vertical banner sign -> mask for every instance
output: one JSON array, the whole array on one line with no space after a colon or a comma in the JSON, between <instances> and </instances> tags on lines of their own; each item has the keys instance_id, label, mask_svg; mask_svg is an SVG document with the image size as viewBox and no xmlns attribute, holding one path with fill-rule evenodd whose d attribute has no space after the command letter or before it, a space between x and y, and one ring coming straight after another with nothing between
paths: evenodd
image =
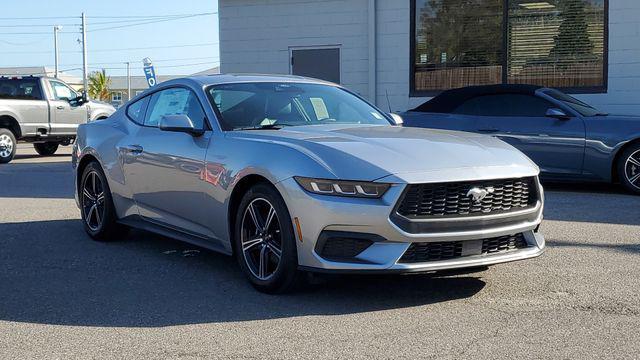
<instances>
[{"instance_id":1,"label":"vertical banner sign","mask_svg":"<svg viewBox=\"0 0 640 360\"><path fill-rule=\"evenodd\" d=\"M146 78L147 83L150 88L156 85L157 84L156 75L152 62L150 58L144 58L143 61L144 67L144 71Z\"/></svg>"}]
</instances>

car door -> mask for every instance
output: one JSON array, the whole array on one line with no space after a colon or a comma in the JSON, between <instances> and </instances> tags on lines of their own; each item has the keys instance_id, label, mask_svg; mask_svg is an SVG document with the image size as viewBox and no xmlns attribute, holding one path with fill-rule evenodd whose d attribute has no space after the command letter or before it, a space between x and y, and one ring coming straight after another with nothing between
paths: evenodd
<instances>
[{"instance_id":1,"label":"car door","mask_svg":"<svg viewBox=\"0 0 640 360\"><path fill-rule=\"evenodd\" d=\"M202 178L206 153L211 133L210 128L203 109L195 94L190 89L179 87L162 90L150 95L142 126L136 126L137 130L125 139L121 144L122 163L126 181L130 189L141 216L150 221L194 235L208 237L212 236L206 225L209 214L203 214L205 183ZM161 118L166 115L182 115L188 115L196 127L206 130L203 135L197 136L182 132L163 131L158 127Z\"/></svg>"},{"instance_id":2,"label":"car door","mask_svg":"<svg viewBox=\"0 0 640 360\"><path fill-rule=\"evenodd\" d=\"M540 167L541 171L549 175L567 175L578 174L582 173L585 145L585 126L583 120L578 117L559 118L546 116L547 110L558 107L545 99L533 95L523 94L495 94L475 97L462 104L455 112L465 114L475 114L478 120L479 132L496 136L522 151L528 156Z\"/></svg>"},{"instance_id":3,"label":"car door","mask_svg":"<svg viewBox=\"0 0 640 360\"><path fill-rule=\"evenodd\" d=\"M51 134L56 135L75 134L79 125L87 122L88 118L88 111L86 105L72 106L70 100L79 97L76 92L63 82L55 80L47 80L49 85L50 99L49 103L51 120Z\"/></svg>"}]
</instances>

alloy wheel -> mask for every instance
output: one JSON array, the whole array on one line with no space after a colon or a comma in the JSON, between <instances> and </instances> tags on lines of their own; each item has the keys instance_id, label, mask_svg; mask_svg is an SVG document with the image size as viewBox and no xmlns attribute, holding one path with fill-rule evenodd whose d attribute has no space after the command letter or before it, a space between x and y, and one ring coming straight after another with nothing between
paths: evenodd
<instances>
[{"instance_id":1,"label":"alloy wheel","mask_svg":"<svg viewBox=\"0 0 640 360\"><path fill-rule=\"evenodd\" d=\"M100 178L96 171L90 171L87 175L82 186L82 204L84 212L84 220L88 227L93 231L97 231L100 229L105 217L105 204L104 187Z\"/></svg>"},{"instance_id":2,"label":"alloy wheel","mask_svg":"<svg viewBox=\"0 0 640 360\"><path fill-rule=\"evenodd\" d=\"M241 225L241 241L243 257L251 273L260 280L267 280L273 276L277 270L280 264L282 256L282 248L281 225L274 207L269 201L263 198L257 198L249 203L244 212Z\"/></svg>"},{"instance_id":3,"label":"alloy wheel","mask_svg":"<svg viewBox=\"0 0 640 360\"><path fill-rule=\"evenodd\" d=\"M10 156L11 156L14 146L13 140L7 135L6 134L2 134L1 136L0 134L0 157L6 158Z\"/></svg>"},{"instance_id":4,"label":"alloy wheel","mask_svg":"<svg viewBox=\"0 0 640 360\"><path fill-rule=\"evenodd\" d=\"M628 182L633 186L638 189L640 189L640 149L630 155L627 159L625 165L625 175Z\"/></svg>"}]
</instances>

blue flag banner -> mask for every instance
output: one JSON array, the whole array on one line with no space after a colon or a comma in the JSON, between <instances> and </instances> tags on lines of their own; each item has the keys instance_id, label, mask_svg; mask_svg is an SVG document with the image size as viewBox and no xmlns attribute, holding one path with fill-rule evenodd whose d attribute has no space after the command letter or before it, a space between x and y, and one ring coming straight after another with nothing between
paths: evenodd
<instances>
[{"instance_id":1,"label":"blue flag banner","mask_svg":"<svg viewBox=\"0 0 640 360\"><path fill-rule=\"evenodd\" d=\"M147 83L149 87L154 87L157 83L156 74L152 63L149 58L145 58L144 61L144 71L146 78Z\"/></svg>"}]
</instances>

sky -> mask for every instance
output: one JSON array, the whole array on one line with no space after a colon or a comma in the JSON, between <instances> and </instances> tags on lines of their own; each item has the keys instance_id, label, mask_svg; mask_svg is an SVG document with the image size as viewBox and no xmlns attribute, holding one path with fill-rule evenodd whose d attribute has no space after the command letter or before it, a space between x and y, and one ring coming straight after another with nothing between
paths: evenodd
<instances>
[{"instance_id":1,"label":"sky","mask_svg":"<svg viewBox=\"0 0 640 360\"><path fill-rule=\"evenodd\" d=\"M87 40L89 71L95 71L104 68L108 75L126 75L126 61L131 62L131 75L143 75L142 58L149 57L153 61L157 75L186 75L219 65L217 0L73 0L2 0L2 10L0 17L0 67L25 66L45 66L54 67L54 52L53 25L62 24L58 37L59 70L67 70L74 75L81 76L82 60L80 28L80 16L83 11L87 18ZM182 19L165 20L170 16L185 15ZM214 14L186 17L187 15L213 13Z\"/></svg>"}]
</instances>

